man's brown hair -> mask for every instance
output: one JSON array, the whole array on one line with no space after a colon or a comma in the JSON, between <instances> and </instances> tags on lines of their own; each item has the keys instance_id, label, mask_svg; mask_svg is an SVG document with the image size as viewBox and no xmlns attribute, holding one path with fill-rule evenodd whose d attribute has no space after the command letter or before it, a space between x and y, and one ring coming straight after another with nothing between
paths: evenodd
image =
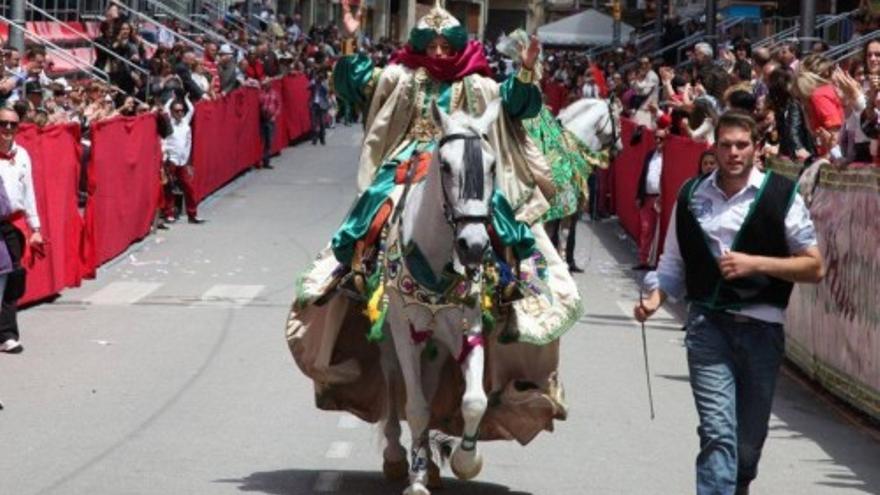
<instances>
[{"instance_id":1,"label":"man's brown hair","mask_svg":"<svg viewBox=\"0 0 880 495\"><path fill-rule=\"evenodd\" d=\"M728 128L735 127L748 130L753 144L757 144L759 140L758 125L751 115L742 111L734 110L730 110L725 112L720 116L715 129L715 140L718 141L721 128Z\"/></svg>"}]
</instances>

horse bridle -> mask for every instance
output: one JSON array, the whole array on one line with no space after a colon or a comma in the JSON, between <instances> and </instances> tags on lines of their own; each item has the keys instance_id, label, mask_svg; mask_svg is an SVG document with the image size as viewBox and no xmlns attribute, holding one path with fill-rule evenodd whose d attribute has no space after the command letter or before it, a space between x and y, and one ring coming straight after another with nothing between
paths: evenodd
<instances>
[{"instance_id":1,"label":"horse bridle","mask_svg":"<svg viewBox=\"0 0 880 495\"><path fill-rule=\"evenodd\" d=\"M456 215L454 209L450 207L451 203L441 174L441 187L444 198L444 215L448 224L454 228L462 224L475 223L490 224L492 216L492 203L490 198L486 215ZM443 136L439 141L437 149L439 151L445 145L452 141L460 140L469 141L485 141L487 138L478 134L453 133Z\"/></svg>"},{"instance_id":2,"label":"horse bridle","mask_svg":"<svg viewBox=\"0 0 880 495\"><path fill-rule=\"evenodd\" d=\"M614 146L618 139L618 135L617 124L614 117L614 110L612 106L613 101L613 97L606 100L606 104L608 108L608 117L606 121L601 130L604 131L611 124L611 138L610 143L603 143L603 145L609 147L610 151L614 151Z\"/></svg>"}]
</instances>

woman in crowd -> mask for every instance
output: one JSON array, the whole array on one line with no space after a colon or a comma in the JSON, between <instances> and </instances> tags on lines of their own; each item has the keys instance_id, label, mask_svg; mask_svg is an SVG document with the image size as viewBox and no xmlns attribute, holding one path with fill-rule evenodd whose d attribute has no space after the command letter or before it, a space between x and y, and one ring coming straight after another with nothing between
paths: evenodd
<instances>
[{"instance_id":1,"label":"woman in crowd","mask_svg":"<svg viewBox=\"0 0 880 495\"><path fill-rule=\"evenodd\" d=\"M817 156L822 157L830 157L833 161L843 158L839 143L839 132L844 122L844 106L831 79L834 69L834 63L830 60L821 55L808 55L800 64L793 87L795 92L804 104L809 125L810 132L817 137Z\"/></svg>"},{"instance_id":2,"label":"woman in crowd","mask_svg":"<svg viewBox=\"0 0 880 495\"><path fill-rule=\"evenodd\" d=\"M780 67L771 73L768 83L768 95L767 100L768 106L774 113L779 136L779 149L778 153L782 158L804 163L816 154L815 144L807 123L805 111L800 100L793 95L794 73L788 67Z\"/></svg>"},{"instance_id":3,"label":"woman in crowd","mask_svg":"<svg viewBox=\"0 0 880 495\"><path fill-rule=\"evenodd\" d=\"M718 159L715 150L710 149L703 152L699 158L698 169L698 175L708 175L717 169L718 163Z\"/></svg>"}]
</instances>

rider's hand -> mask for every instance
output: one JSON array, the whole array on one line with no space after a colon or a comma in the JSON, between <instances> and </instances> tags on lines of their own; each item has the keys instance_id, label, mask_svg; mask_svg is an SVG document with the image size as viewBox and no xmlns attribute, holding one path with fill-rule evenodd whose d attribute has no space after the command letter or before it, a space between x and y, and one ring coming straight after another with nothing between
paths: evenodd
<instances>
[{"instance_id":1,"label":"rider's hand","mask_svg":"<svg viewBox=\"0 0 880 495\"><path fill-rule=\"evenodd\" d=\"M522 50L520 55L521 55L522 66L529 71L534 70L535 64L540 53L540 43L536 35L530 35L529 45Z\"/></svg>"},{"instance_id":2,"label":"rider's hand","mask_svg":"<svg viewBox=\"0 0 880 495\"><path fill-rule=\"evenodd\" d=\"M352 14L351 9L351 0L342 0L343 22L343 26L347 35L354 36L360 28L362 16L362 10L364 1L362 0L358 6L358 9L356 13Z\"/></svg>"}]
</instances>

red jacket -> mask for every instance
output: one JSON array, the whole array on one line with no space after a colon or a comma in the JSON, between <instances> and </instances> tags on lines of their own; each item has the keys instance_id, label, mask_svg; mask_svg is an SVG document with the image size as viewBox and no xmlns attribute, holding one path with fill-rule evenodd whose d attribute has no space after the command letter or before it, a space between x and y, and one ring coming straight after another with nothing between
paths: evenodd
<instances>
[{"instance_id":1,"label":"red jacket","mask_svg":"<svg viewBox=\"0 0 880 495\"><path fill-rule=\"evenodd\" d=\"M261 81L265 78L265 73L262 61L257 59L252 62L249 61L245 71L245 75L249 78L254 79Z\"/></svg>"},{"instance_id":2,"label":"red jacket","mask_svg":"<svg viewBox=\"0 0 880 495\"><path fill-rule=\"evenodd\" d=\"M545 77L542 86L542 90L545 97L545 102L553 115L557 115L562 108L567 105L568 93L567 88L562 84L554 80L550 77Z\"/></svg>"}]
</instances>

